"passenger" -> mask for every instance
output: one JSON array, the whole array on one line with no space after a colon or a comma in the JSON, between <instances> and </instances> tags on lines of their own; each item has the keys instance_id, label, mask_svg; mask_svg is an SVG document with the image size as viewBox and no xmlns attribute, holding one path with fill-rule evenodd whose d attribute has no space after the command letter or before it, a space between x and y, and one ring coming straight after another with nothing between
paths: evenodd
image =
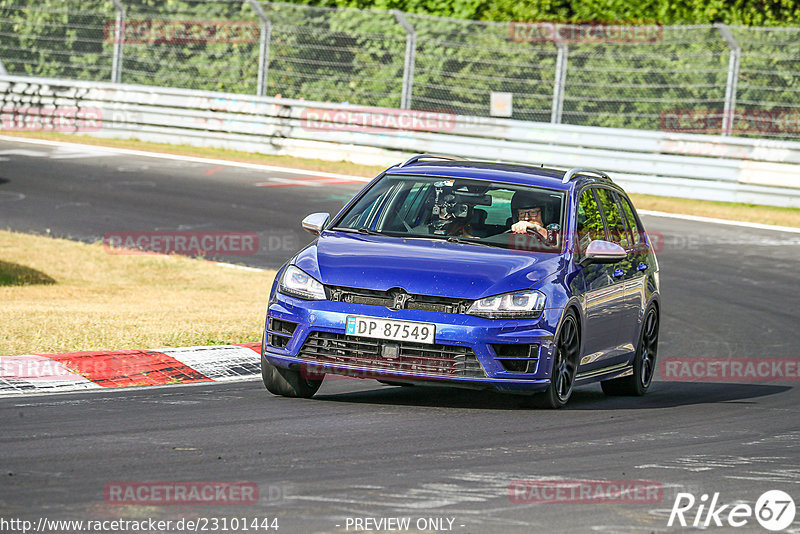
<instances>
[{"instance_id":1,"label":"passenger","mask_svg":"<svg viewBox=\"0 0 800 534\"><path fill-rule=\"evenodd\" d=\"M474 234L470 220L471 216L461 217L456 217L451 214L446 214L440 210L437 222L434 225L434 229L433 233L454 236L472 238L478 238Z\"/></svg>"}]
</instances>

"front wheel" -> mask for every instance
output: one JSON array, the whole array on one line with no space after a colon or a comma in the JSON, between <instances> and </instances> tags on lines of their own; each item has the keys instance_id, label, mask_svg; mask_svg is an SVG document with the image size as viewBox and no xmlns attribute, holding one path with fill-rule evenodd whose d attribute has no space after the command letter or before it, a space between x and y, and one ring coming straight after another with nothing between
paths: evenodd
<instances>
[{"instance_id":1,"label":"front wheel","mask_svg":"<svg viewBox=\"0 0 800 534\"><path fill-rule=\"evenodd\" d=\"M645 394L651 384L655 371L659 326L659 318L656 308L651 306L647 309L633 363L633 374L624 377L601 382L602 389L605 394L611 396L641 396Z\"/></svg>"},{"instance_id":2,"label":"front wheel","mask_svg":"<svg viewBox=\"0 0 800 534\"><path fill-rule=\"evenodd\" d=\"M318 380L312 380L307 378L299 371L277 367L267 361L262 353L261 362L262 378L265 386L268 391L275 395L290 397L310 398L315 394L322 384L322 379Z\"/></svg>"},{"instance_id":3,"label":"front wheel","mask_svg":"<svg viewBox=\"0 0 800 534\"><path fill-rule=\"evenodd\" d=\"M534 405L538 407L554 409L563 407L570 398L573 388L579 359L580 343L580 336L577 319L573 310L571 310L565 315L558 338L549 386L545 392L534 396L532 400Z\"/></svg>"}]
</instances>

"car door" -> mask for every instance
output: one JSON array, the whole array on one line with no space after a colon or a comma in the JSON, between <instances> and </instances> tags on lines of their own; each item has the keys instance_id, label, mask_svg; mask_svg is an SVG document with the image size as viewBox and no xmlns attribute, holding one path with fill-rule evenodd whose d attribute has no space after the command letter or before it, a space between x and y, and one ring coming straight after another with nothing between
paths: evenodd
<instances>
[{"instance_id":1,"label":"car door","mask_svg":"<svg viewBox=\"0 0 800 534\"><path fill-rule=\"evenodd\" d=\"M637 309L630 296L629 289L634 280L639 274L636 269L635 256L632 238L617 196L616 192L607 188L599 188L597 192L599 202L607 228L609 241L621 246L627 253L627 258L613 265L612 277L623 286L621 304L619 311L620 321L617 332L615 353L612 358L616 361L622 361L628 359L635 346L634 339L638 318Z\"/></svg>"},{"instance_id":2,"label":"car door","mask_svg":"<svg viewBox=\"0 0 800 534\"><path fill-rule=\"evenodd\" d=\"M625 289L624 280L614 276L615 264L590 264L581 268L584 282L583 300L585 315L585 322L583 330L583 342L584 348L581 360L580 373L608 366L608 358L613 357L617 344L618 332L624 307ZM594 187L589 187L579 195L575 234L577 241L576 262L580 262L582 256L590 242L597 239L607 240L607 232Z\"/></svg>"},{"instance_id":3,"label":"car door","mask_svg":"<svg viewBox=\"0 0 800 534\"><path fill-rule=\"evenodd\" d=\"M626 278L626 301L630 311L630 328L631 343L635 347L638 342L639 326L640 319L643 315L647 299L647 275L651 266L648 258L649 248L644 238L644 232L637 219L630 200L624 194L617 194L617 200L631 237L631 244L629 250L630 266Z\"/></svg>"}]
</instances>

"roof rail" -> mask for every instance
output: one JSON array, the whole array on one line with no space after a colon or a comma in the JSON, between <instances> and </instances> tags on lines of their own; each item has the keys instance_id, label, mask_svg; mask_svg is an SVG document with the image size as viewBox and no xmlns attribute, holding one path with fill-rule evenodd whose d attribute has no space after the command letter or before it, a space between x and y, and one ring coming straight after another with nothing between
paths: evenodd
<instances>
[{"instance_id":1,"label":"roof rail","mask_svg":"<svg viewBox=\"0 0 800 534\"><path fill-rule=\"evenodd\" d=\"M467 161L463 158L459 157L436 154L420 154L411 157L403 163L398 166L400 167L404 167L417 162L423 159L436 159L458 161Z\"/></svg>"},{"instance_id":2,"label":"roof rail","mask_svg":"<svg viewBox=\"0 0 800 534\"><path fill-rule=\"evenodd\" d=\"M601 177L610 180L612 179L604 172L597 170L589 168L570 168L565 174L562 180L562 183L566 184L574 177L579 174L586 173L590 173L595 174Z\"/></svg>"}]
</instances>

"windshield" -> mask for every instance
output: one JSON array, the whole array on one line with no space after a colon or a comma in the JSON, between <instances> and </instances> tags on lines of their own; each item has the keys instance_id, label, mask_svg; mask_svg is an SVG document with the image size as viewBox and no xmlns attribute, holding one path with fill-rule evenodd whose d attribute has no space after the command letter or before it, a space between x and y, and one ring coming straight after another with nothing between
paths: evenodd
<instances>
[{"instance_id":1,"label":"windshield","mask_svg":"<svg viewBox=\"0 0 800 534\"><path fill-rule=\"evenodd\" d=\"M561 241L564 211L564 193L547 189L468 179L395 175L387 174L341 216L333 230L382 234L408 238L440 239L506 248L552 252L558 252L563 245Z\"/></svg>"}]
</instances>

